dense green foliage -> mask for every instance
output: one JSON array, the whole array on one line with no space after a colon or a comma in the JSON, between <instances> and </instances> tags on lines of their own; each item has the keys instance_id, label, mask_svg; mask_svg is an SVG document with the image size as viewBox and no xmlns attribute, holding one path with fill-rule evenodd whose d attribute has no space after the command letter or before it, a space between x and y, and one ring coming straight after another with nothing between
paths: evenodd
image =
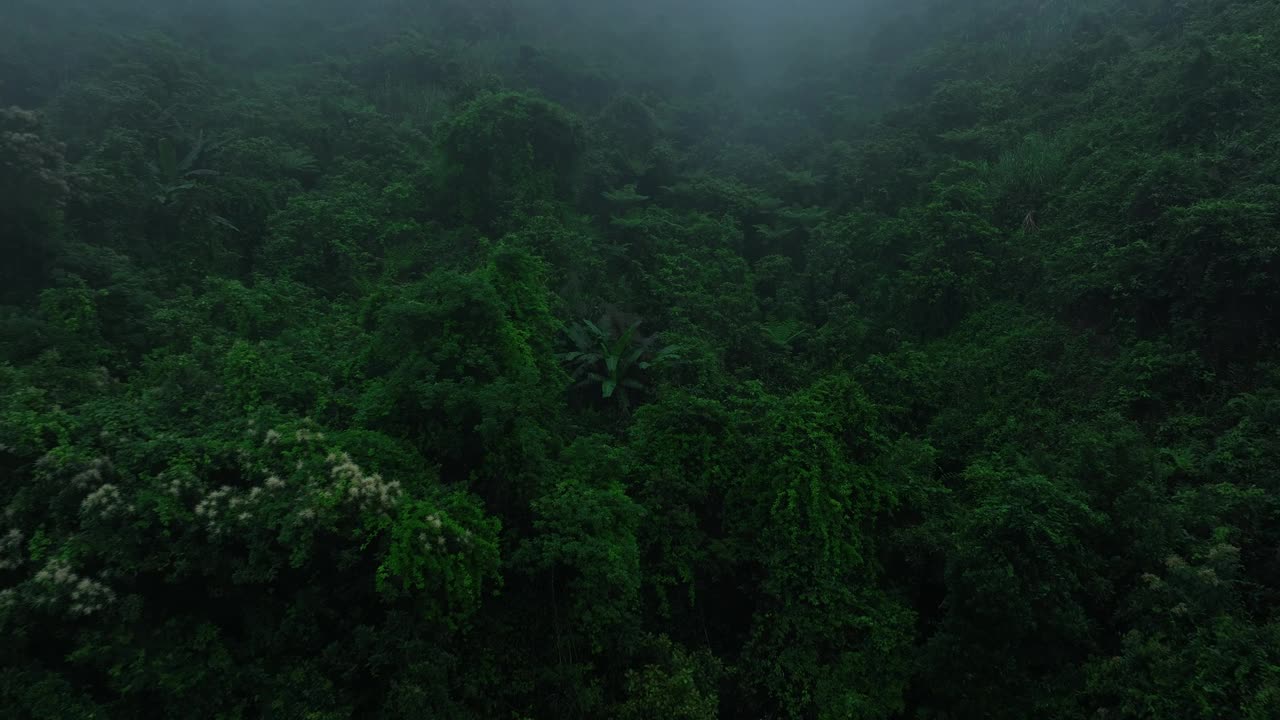
<instances>
[{"instance_id":1,"label":"dense green foliage","mask_svg":"<svg viewBox=\"0 0 1280 720\"><path fill-rule=\"evenodd\" d=\"M5 718L785 718L795 720L1273 720L1280 717L1280 54L1280 6L1268 0L875 0L836 10L823 3L576 3L563 0L176 2L7 0L0 10L0 702Z\"/></svg>"}]
</instances>

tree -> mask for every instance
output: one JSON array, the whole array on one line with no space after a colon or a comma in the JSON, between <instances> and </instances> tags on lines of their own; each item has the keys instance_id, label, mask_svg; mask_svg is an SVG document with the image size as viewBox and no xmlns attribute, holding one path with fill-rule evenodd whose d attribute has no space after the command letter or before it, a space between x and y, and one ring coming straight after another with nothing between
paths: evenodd
<instances>
[{"instance_id":1,"label":"tree","mask_svg":"<svg viewBox=\"0 0 1280 720\"><path fill-rule=\"evenodd\" d=\"M70 169L64 157L64 146L51 139L41 116L34 112L11 107L0 109L0 233L5 239L4 253L6 257L4 270L0 272L0 284L5 288L0 299L15 300L35 288L48 272L52 258L60 244L62 209L72 190Z\"/></svg>"},{"instance_id":2,"label":"tree","mask_svg":"<svg viewBox=\"0 0 1280 720\"><path fill-rule=\"evenodd\" d=\"M516 213L529 210L536 201L568 198L573 187L575 167L581 152L581 132L576 119L560 106L532 95L512 92L482 93L448 120L442 129L439 146L441 161L439 190L446 201L442 208L447 216L454 216L485 229L502 226Z\"/></svg>"}]
</instances>

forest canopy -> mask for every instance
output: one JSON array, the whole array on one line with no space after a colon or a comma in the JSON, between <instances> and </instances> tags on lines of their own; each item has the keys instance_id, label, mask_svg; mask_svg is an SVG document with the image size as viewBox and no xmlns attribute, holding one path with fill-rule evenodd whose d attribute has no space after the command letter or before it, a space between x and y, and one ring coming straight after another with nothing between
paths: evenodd
<instances>
[{"instance_id":1,"label":"forest canopy","mask_svg":"<svg viewBox=\"0 0 1280 720\"><path fill-rule=\"evenodd\" d=\"M957 720L1275 720L1280 717L1280 72L1280 5L1269 0L872 0L577 2L566 0L5 0L0 12L0 705L6 718L281 718Z\"/></svg>"}]
</instances>

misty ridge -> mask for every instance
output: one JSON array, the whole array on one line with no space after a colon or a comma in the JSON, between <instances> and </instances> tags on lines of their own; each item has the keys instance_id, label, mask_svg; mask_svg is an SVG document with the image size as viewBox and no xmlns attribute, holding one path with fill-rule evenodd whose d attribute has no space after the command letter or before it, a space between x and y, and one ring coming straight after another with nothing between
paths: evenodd
<instances>
[{"instance_id":1,"label":"misty ridge","mask_svg":"<svg viewBox=\"0 0 1280 720\"><path fill-rule=\"evenodd\" d=\"M1280 720L1280 208L1280 5L1270 0L655 0L643 3L570 0L0 0L0 716L22 720L118 718L794 720Z\"/></svg>"}]
</instances>

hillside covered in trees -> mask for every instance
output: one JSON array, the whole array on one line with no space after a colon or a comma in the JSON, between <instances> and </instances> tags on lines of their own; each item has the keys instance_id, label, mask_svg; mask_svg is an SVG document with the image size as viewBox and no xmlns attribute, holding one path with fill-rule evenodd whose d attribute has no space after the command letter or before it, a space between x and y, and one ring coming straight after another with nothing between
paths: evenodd
<instances>
[{"instance_id":1,"label":"hillside covered in trees","mask_svg":"<svg viewBox=\"0 0 1280 720\"><path fill-rule=\"evenodd\" d=\"M584 2L565 0L3 0L0 16L0 708L3 718L871 720L1276 720L1280 715L1280 8L1273 0L871 0Z\"/></svg>"}]
</instances>

